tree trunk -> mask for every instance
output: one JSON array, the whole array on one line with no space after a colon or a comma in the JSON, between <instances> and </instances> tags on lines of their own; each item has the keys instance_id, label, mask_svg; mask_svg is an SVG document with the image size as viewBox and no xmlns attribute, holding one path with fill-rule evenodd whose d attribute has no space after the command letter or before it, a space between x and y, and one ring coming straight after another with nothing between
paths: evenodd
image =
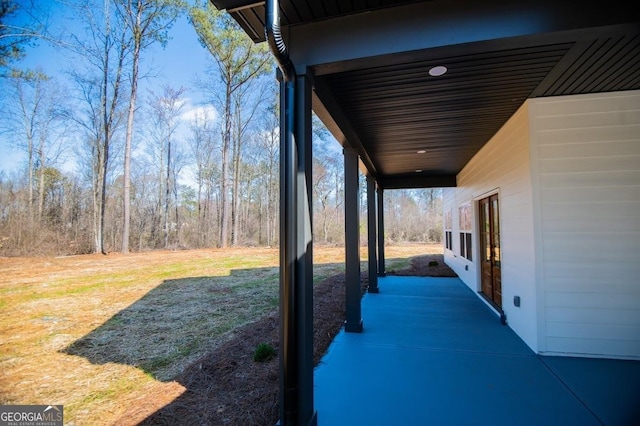
<instances>
[{"instance_id":1,"label":"tree trunk","mask_svg":"<svg viewBox=\"0 0 640 426\"><path fill-rule=\"evenodd\" d=\"M220 238L220 247L228 247L228 241L230 208L229 191L229 155L231 139L231 97L232 93L231 86L231 76L227 76L226 82L224 121L224 128L222 152L221 191Z\"/></svg>"},{"instance_id":2,"label":"tree trunk","mask_svg":"<svg viewBox=\"0 0 640 426\"><path fill-rule=\"evenodd\" d=\"M167 248L169 247L169 234L170 230L169 217L170 191L170 185L171 171L170 167L171 163L171 141L169 138L167 141L167 163L165 186L165 196L164 215L165 236L164 247Z\"/></svg>"},{"instance_id":3,"label":"tree trunk","mask_svg":"<svg viewBox=\"0 0 640 426\"><path fill-rule=\"evenodd\" d=\"M131 94L128 112L125 146L124 162L123 203L123 222L122 245L122 253L125 254L129 253L130 225L130 200L131 196L130 192L131 184L130 168L133 130L136 100L137 96L138 73L140 50L140 41L136 40L136 45L134 49Z\"/></svg>"},{"instance_id":4,"label":"tree trunk","mask_svg":"<svg viewBox=\"0 0 640 426\"><path fill-rule=\"evenodd\" d=\"M107 106L108 98L109 76L109 49L108 38L105 42L105 51L102 88L103 90L102 100L103 116L103 137L101 150L102 152L102 160L98 165L98 182L99 202L96 229L96 253L106 254L104 246L104 221L106 194L106 176L108 162L109 140L111 130L110 125L110 121Z\"/></svg>"},{"instance_id":5,"label":"tree trunk","mask_svg":"<svg viewBox=\"0 0 640 426\"><path fill-rule=\"evenodd\" d=\"M101 230L99 227L100 219L99 221L100 211L100 181L101 183L99 163L101 165L101 155L97 154L100 156L96 159L96 163L93 166L93 186L92 190L93 208L93 217L94 249L97 254L102 250L101 243L102 239Z\"/></svg>"},{"instance_id":6,"label":"tree trunk","mask_svg":"<svg viewBox=\"0 0 640 426\"><path fill-rule=\"evenodd\" d=\"M34 210L33 205L34 196L33 195L33 177L34 173L33 158L33 146L32 137L29 131L28 138L28 180L29 198L28 202L29 210L29 226L31 230L33 227Z\"/></svg>"},{"instance_id":7,"label":"tree trunk","mask_svg":"<svg viewBox=\"0 0 640 426\"><path fill-rule=\"evenodd\" d=\"M39 173L38 203L38 220L40 225L42 224L43 212L44 208L45 188L45 161L44 148L42 142L39 151L39 160L40 164Z\"/></svg>"},{"instance_id":8,"label":"tree trunk","mask_svg":"<svg viewBox=\"0 0 640 426\"><path fill-rule=\"evenodd\" d=\"M129 250L130 220L130 188L131 184L130 173L131 154L134 120L139 74L139 63L143 39L143 34L141 33L142 21L143 5L138 2L135 12L135 23L132 28L133 32L133 43L134 43L132 63L131 89L127 123L125 147L124 170L123 207L122 253L127 254Z\"/></svg>"},{"instance_id":9,"label":"tree trunk","mask_svg":"<svg viewBox=\"0 0 640 426\"><path fill-rule=\"evenodd\" d=\"M241 148L240 138L241 136L240 129L241 125L238 125L238 133L236 136L233 151L233 170L234 176L233 180L232 217L232 245L234 246L238 245L239 235L239 225L240 221L239 217L240 197L239 192L240 170L240 162L241 156L240 152ZM239 116L237 120L240 120Z\"/></svg>"}]
</instances>

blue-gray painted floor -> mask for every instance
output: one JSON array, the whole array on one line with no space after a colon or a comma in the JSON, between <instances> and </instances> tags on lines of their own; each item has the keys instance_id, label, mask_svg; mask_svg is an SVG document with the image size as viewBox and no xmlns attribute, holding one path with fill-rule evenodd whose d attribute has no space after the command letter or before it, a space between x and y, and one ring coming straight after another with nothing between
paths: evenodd
<instances>
[{"instance_id":1,"label":"blue-gray painted floor","mask_svg":"<svg viewBox=\"0 0 640 426\"><path fill-rule=\"evenodd\" d=\"M363 333L338 333L315 373L315 403L318 414L318 424L322 426L427 425L603 425L640 426L640 362L558 357L540 357L533 353L509 327L501 325L497 317L457 278L389 277L379 280L380 294L366 294L362 300Z\"/></svg>"}]
</instances>

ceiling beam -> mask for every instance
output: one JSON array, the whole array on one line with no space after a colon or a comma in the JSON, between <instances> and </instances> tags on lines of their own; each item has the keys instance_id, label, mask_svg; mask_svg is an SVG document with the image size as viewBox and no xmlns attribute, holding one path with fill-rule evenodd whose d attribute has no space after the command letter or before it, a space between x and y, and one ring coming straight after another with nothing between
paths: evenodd
<instances>
[{"instance_id":1,"label":"ceiling beam","mask_svg":"<svg viewBox=\"0 0 640 426\"><path fill-rule=\"evenodd\" d=\"M379 177L375 179L379 187L383 189L409 189L432 188L457 187L456 175L422 176L416 173L416 176L388 177Z\"/></svg>"}]
</instances>

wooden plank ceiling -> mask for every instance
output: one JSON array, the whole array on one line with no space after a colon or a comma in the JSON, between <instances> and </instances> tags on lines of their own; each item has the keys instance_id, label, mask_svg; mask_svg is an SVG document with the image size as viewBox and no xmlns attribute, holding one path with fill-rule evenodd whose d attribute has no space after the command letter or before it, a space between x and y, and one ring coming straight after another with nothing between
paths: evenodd
<instances>
[{"instance_id":1,"label":"wooden plank ceiling","mask_svg":"<svg viewBox=\"0 0 640 426\"><path fill-rule=\"evenodd\" d=\"M324 87L316 93L329 114L341 114L357 137L362 159L382 187L388 188L442 186L455 185L455 176L473 156L506 122L527 98L640 89L640 39L639 26L630 26L628 32L612 34L595 32L589 38L582 34L574 39L564 36L556 40L545 36L538 44L515 45L510 43L504 48L471 46L467 51L441 49L436 56L432 51L394 57L383 63L342 72L321 74L316 77L317 85ZM292 25L412 2L385 0L336 1L284 0L281 4L283 25ZM219 8L227 9L255 41L264 40L264 3L248 5L246 1L220 0L213 3ZM431 77L428 70L435 66L447 66L447 73L439 77Z\"/></svg>"}]
</instances>

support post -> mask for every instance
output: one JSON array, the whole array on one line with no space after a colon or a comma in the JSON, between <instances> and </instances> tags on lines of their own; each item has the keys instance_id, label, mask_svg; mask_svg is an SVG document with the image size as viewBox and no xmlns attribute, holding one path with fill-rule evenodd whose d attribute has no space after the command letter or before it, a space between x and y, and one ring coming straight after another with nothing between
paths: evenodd
<instances>
[{"instance_id":1,"label":"support post","mask_svg":"<svg viewBox=\"0 0 640 426\"><path fill-rule=\"evenodd\" d=\"M280 426L296 425L313 426L318 423L313 404L313 289L311 218L310 208L311 204L311 89L306 76L301 75L290 81L282 81L280 87L281 96L280 141L280 276Z\"/></svg>"},{"instance_id":2,"label":"support post","mask_svg":"<svg viewBox=\"0 0 640 426\"><path fill-rule=\"evenodd\" d=\"M362 332L363 324L361 316L361 287L359 233L359 196L358 173L358 156L356 151L350 148L344 148L345 198L345 224L346 292L346 311L345 332Z\"/></svg>"},{"instance_id":3,"label":"support post","mask_svg":"<svg viewBox=\"0 0 640 426\"><path fill-rule=\"evenodd\" d=\"M378 195L377 199L378 215L378 277L386 277L385 259L384 242L385 237L384 230L384 191L380 186L377 190Z\"/></svg>"},{"instance_id":4,"label":"support post","mask_svg":"<svg viewBox=\"0 0 640 426\"><path fill-rule=\"evenodd\" d=\"M368 220L367 219L368 234L368 293L379 293L378 280L378 275L376 230L377 226L376 197L375 179L370 175L367 175L367 208Z\"/></svg>"},{"instance_id":5,"label":"support post","mask_svg":"<svg viewBox=\"0 0 640 426\"><path fill-rule=\"evenodd\" d=\"M299 403L299 415L296 425L316 426L317 422L317 416L314 408L313 385L313 373L314 369L313 358L313 259L312 226L312 151L312 97L311 84L306 75L297 75L296 80L296 143L298 150L297 188L298 194L297 220L298 228L296 286L296 302L298 306L298 354L300 371L298 375Z\"/></svg>"}]
</instances>

